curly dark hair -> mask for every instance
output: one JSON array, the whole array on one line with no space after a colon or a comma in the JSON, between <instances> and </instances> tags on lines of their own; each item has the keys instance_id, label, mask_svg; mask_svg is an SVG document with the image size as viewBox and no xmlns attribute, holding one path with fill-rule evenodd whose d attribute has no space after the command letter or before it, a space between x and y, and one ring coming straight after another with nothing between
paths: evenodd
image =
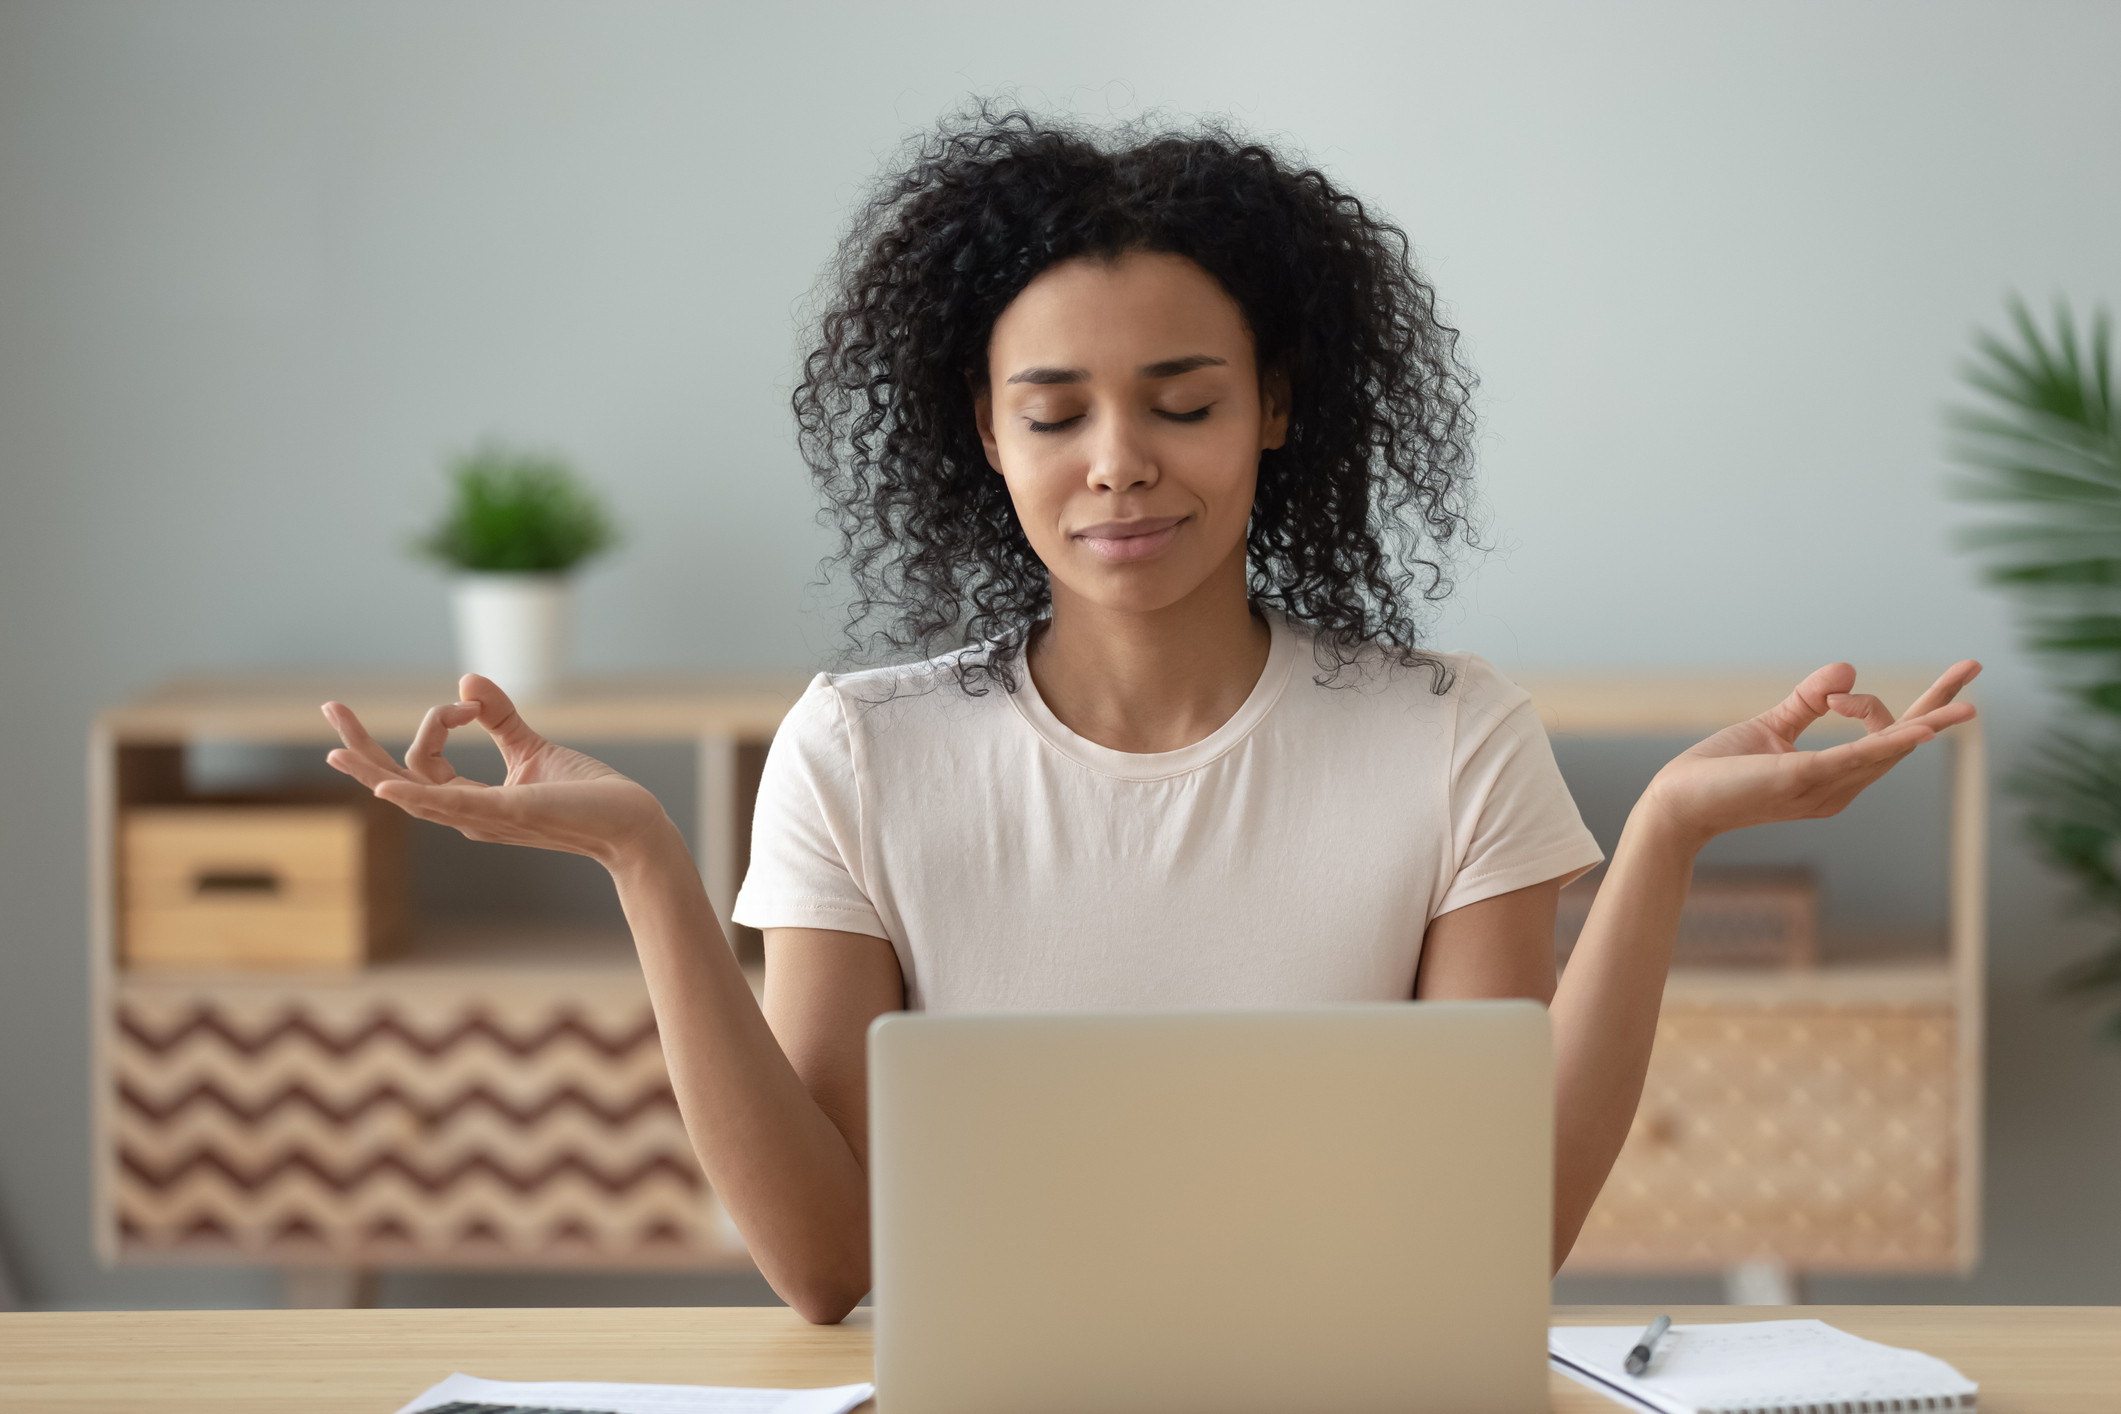
<instances>
[{"instance_id":1,"label":"curly dark hair","mask_svg":"<svg viewBox=\"0 0 2121 1414\"><path fill-rule=\"evenodd\" d=\"M1414 267L1407 235L1326 179L1211 121L1186 131L1094 130L980 102L920 139L862 209L825 280L818 337L792 398L800 446L843 542L834 559L853 579L848 634L853 648L929 657L976 640L1020 641L1051 604L1048 572L1025 538L1003 480L991 472L974 420L974 389L985 384L989 336L1002 310L1044 269L1073 257L1112 258L1131 250L1177 254L1196 262L1234 298L1250 328L1260 369L1285 369L1293 389L1285 446L1262 454L1247 540L1251 601L1312 626L1325 682L1373 643L1402 665L1428 664L1445 690L1441 665L1417 649L1424 608L1447 593L1446 550L1468 537L1472 377L1456 358L1457 331L1438 319L1435 292ZM959 653L955 672L966 692L1016 688L1012 653Z\"/></svg>"}]
</instances>

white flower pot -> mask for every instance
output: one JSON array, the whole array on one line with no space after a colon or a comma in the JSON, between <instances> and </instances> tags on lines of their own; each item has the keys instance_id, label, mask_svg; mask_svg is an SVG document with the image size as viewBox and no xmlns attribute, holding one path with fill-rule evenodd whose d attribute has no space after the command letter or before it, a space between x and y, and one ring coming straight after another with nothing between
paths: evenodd
<instances>
[{"instance_id":1,"label":"white flower pot","mask_svg":"<svg viewBox=\"0 0 2121 1414\"><path fill-rule=\"evenodd\" d=\"M463 573L453 583L453 605L461 671L478 673L493 680L519 705L550 696L567 674L572 634L572 583L566 575L529 573Z\"/></svg>"}]
</instances>

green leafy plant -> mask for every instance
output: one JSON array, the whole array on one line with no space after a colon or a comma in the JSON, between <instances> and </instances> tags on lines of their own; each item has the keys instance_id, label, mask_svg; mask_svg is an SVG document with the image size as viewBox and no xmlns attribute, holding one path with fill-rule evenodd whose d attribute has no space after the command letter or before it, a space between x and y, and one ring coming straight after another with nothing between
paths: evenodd
<instances>
[{"instance_id":1,"label":"green leafy plant","mask_svg":"<svg viewBox=\"0 0 2121 1414\"><path fill-rule=\"evenodd\" d=\"M617 533L601 500L581 481L570 464L557 456L514 449L488 442L456 458L449 467L454 493L440 525L416 543L422 553L462 571L552 573L565 571L616 544Z\"/></svg>"},{"instance_id":2,"label":"green leafy plant","mask_svg":"<svg viewBox=\"0 0 2121 1414\"><path fill-rule=\"evenodd\" d=\"M2101 309L2082 336L2068 307L2060 304L2045 331L2019 300L2011 304L2012 339L1981 333L1964 377L1981 401L1952 412L1956 459L1973 471L1958 487L1963 496L2008 510L2008 517L1969 531L1966 543L1990 557L1989 580L2020 598L2034 649L2045 657L2070 701L2066 719L2052 730L2010 785L2029 805L2028 827L2044 856L2074 879L2087 907L2110 917L2112 940L2057 978L2066 991L2112 1002L2121 998L2121 430L2115 420L2111 318ZM2108 1034L2121 1040L2121 1007L2108 1017Z\"/></svg>"}]
</instances>

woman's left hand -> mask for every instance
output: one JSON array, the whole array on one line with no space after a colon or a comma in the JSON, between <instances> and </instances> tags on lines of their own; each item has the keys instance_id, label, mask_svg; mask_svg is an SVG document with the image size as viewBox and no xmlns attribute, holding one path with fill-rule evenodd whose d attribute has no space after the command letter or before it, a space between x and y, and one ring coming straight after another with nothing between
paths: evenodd
<instances>
[{"instance_id":1,"label":"woman's left hand","mask_svg":"<svg viewBox=\"0 0 2121 1414\"><path fill-rule=\"evenodd\" d=\"M1721 833L1759 824L1836 815L1860 792L1937 731L1974 718L1974 707L1952 700L1981 671L1980 663L1967 659L1951 667L1897 721L1876 696L1853 693L1857 670L1848 663L1833 663L1810 674L1781 704L1751 719L1720 731L1669 762L1654 778L1642 801L1696 848ZM1867 733L1864 738L1824 750L1800 751L1795 742L1804 729L1830 713L1862 721Z\"/></svg>"}]
</instances>

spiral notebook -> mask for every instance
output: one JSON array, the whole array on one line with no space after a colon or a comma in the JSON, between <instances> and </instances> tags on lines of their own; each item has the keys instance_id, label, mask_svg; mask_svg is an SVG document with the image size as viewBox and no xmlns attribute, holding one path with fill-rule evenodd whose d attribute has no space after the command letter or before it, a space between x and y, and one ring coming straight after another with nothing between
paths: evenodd
<instances>
[{"instance_id":1,"label":"spiral notebook","mask_svg":"<svg viewBox=\"0 0 2121 1414\"><path fill-rule=\"evenodd\" d=\"M1576 1326L1549 1329L1549 1364L1554 1369L1629 1406L1659 1414L1855 1414L1870 1410L1961 1411L1976 1409L1977 1386L1944 1361L1925 1354L1863 1340L1815 1319L1673 1326L1658 1345L1643 1376L1627 1375L1623 1363L1642 1333L1642 1327Z\"/></svg>"}]
</instances>

